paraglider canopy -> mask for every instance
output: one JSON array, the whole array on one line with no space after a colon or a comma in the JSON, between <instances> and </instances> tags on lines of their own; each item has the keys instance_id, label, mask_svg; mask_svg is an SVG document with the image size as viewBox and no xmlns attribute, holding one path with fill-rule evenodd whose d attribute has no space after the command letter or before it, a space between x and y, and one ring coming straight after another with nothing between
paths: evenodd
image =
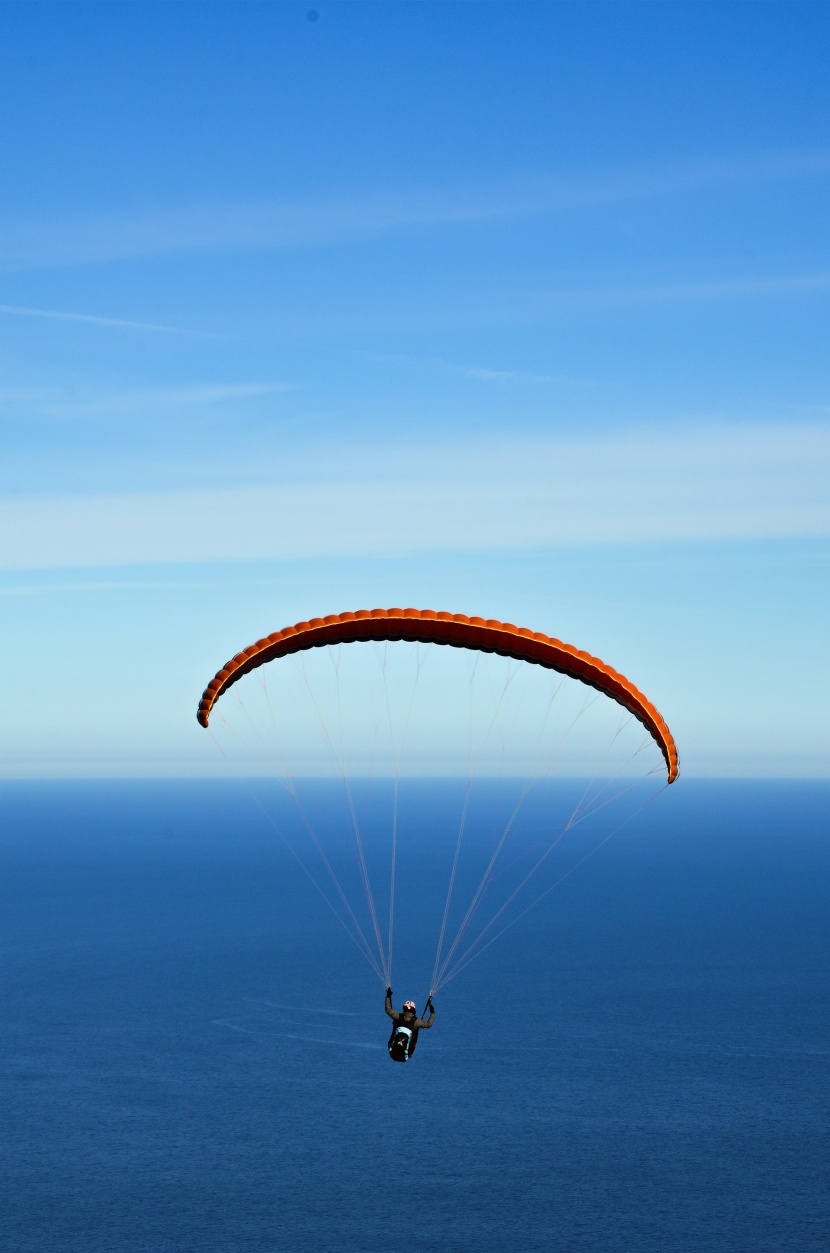
<instances>
[{"instance_id":1,"label":"paraglider canopy","mask_svg":"<svg viewBox=\"0 0 830 1253\"><path fill-rule=\"evenodd\" d=\"M653 704L624 676L599 659L553 637L493 619L410 608L358 610L300 622L264 638L232 657L209 683L200 701L197 717L202 727L207 727L213 706L224 691L246 674L269 661L314 647L363 641L407 641L439 644L498 654L534 664L565 674L604 693L630 712L648 730L663 754L667 770L667 783L675 782L679 772L677 750L669 728Z\"/></svg>"}]
</instances>

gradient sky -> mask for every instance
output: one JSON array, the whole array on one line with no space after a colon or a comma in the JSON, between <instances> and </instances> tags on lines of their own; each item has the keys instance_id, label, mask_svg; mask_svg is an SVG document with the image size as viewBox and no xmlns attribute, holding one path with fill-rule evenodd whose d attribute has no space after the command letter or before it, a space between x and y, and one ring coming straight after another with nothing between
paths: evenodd
<instances>
[{"instance_id":1,"label":"gradient sky","mask_svg":"<svg viewBox=\"0 0 830 1253\"><path fill-rule=\"evenodd\" d=\"M561 637L622 669L661 709L675 734L685 774L828 775L830 456L830 7L825 4L446 3L1 4L0 26L0 641L4 663L0 772L9 775L209 773L214 757L193 715L204 683L232 652L291 621L341 610L398 603L502 618Z\"/></svg>"}]
</instances>

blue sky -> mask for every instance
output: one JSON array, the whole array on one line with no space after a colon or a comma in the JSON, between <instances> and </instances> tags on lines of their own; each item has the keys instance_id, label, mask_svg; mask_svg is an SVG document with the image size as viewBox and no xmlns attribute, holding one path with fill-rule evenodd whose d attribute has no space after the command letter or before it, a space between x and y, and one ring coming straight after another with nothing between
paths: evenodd
<instances>
[{"instance_id":1,"label":"blue sky","mask_svg":"<svg viewBox=\"0 0 830 1253\"><path fill-rule=\"evenodd\" d=\"M372 605L417 605L508 619L577 643L627 673L667 716L687 774L827 774L830 487L830 75L830 11L825 4L442 4L344 3L296 4L3 4L0 8L0 634L5 664L0 769L6 775L205 773L212 761L193 713L203 685L227 656L262 635L304 617Z\"/></svg>"}]
</instances>

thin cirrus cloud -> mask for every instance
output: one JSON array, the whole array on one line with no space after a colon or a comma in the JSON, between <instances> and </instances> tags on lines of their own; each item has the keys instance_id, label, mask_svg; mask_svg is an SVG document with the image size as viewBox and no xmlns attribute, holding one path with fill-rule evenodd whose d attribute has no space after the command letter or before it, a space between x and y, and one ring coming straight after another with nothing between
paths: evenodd
<instances>
[{"instance_id":1,"label":"thin cirrus cloud","mask_svg":"<svg viewBox=\"0 0 830 1253\"><path fill-rule=\"evenodd\" d=\"M134 330L181 335L193 335L202 336L206 333L163 324L60 310L55 310L4 304L0 304L0 314L30 318L35 318L85 324L97 327Z\"/></svg>"},{"instance_id":2,"label":"thin cirrus cloud","mask_svg":"<svg viewBox=\"0 0 830 1253\"><path fill-rule=\"evenodd\" d=\"M142 389L93 395L56 389L33 388L0 390L0 404L14 405L19 415L58 420L128 416L167 417L186 409L202 409L231 402L259 399L295 391L303 387L299 383L270 381L226 384L198 384L149 389Z\"/></svg>"},{"instance_id":3,"label":"thin cirrus cloud","mask_svg":"<svg viewBox=\"0 0 830 1253\"><path fill-rule=\"evenodd\" d=\"M9 271L120 260L165 253L281 249L446 226L520 218L695 193L711 189L824 177L830 172L830 150L774 154L729 161L689 161L648 168L639 167L592 176L553 177L518 180L489 187L326 196L249 202L157 207L121 214L96 213L72 218L5 218L0 224L0 269Z\"/></svg>"},{"instance_id":4,"label":"thin cirrus cloud","mask_svg":"<svg viewBox=\"0 0 830 1253\"><path fill-rule=\"evenodd\" d=\"M806 295L825 292L830 288L830 272L822 271L808 274L775 275L654 284L627 285L615 287L566 291L561 294L562 302L573 306L581 304L589 306L646 304L751 298L769 296Z\"/></svg>"},{"instance_id":5,"label":"thin cirrus cloud","mask_svg":"<svg viewBox=\"0 0 830 1253\"><path fill-rule=\"evenodd\" d=\"M276 395L296 390L302 385L289 382L253 382L234 384L199 384L153 389L142 389L74 402L59 402L53 405L55 416L86 416L149 413L207 406Z\"/></svg>"},{"instance_id":6,"label":"thin cirrus cloud","mask_svg":"<svg viewBox=\"0 0 830 1253\"><path fill-rule=\"evenodd\" d=\"M506 384L512 383L525 384L563 384L575 386L595 386L597 381L575 378L567 375L536 373L526 371L498 369L479 367L460 367L452 371L470 379L485 383Z\"/></svg>"},{"instance_id":7,"label":"thin cirrus cloud","mask_svg":"<svg viewBox=\"0 0 830 1253\"><path fill-rule=\"evenodd\" d=\"M755 427L704 427L679 435L641 433L602 440L522 441L520 445L494 442L471 453L458 445L352 452L340 467L321 467L319 477L258 486L19 499L0 504L0 566L8 570L256 561L557 547L565 545L746 540L830 536L830 432L817 427Z\"/></svg>"},{"instance_id":8,"label":"thin cirrus cloud","mask_svg":"<svg viewBox=\"0 0 830 1253\"><path fill-rule=\"evenodd\" d=\"M284 310L269 321L271 333L290 330L292 334L354 334L357 329L364 333L428 329L437 330L533 326L543 322L593 316L620 309L645 310L759 301L764 300L823 298L830 289L830 270L809 273L769 274L588 287L526 287L495 291L491 299L471 298L463 292L439 292L432 300L382 307L376 299L370 307L318 311ZM500 373L423 360L420 366L484 381L496 382ZM593 386L602 380L528 374L521 380L516 372L503 372L501 381L532 381Z\"/></svg>"},{"instance_id":9,"label":"thin cirrus cloud","mask_svg":"<svg viewBox=\"0 0 830 1253\"><path fill-rule=\"evenodd\" d=\"M820 295L830 290L830 272L821 271L813 273L751 276L586 288L568 288L539 295L525 290L511 296L502 292L498 301L484 310L478 300L474 306L442 300L440 310L429 306L417 313L384 312L381 318L374 312L359 320L364 329L382 324L384 328L422 326L426 323L431 327L532 322L540 318L620 307L653 306ZM221 333L101 315L2 304L0 315L47 319L107 329L161 333L208 339L222 338ZM561 375L458 366L435 360L419 360L388 354L386 358L467 377L482 382L508 382L546 384L593 385L598 381ZM272 329L277 330L283 320L295 331L337 333L347 329L352 333L358 323L353 309L346 314L313 314L292 312L283 319L276 319Z\"/></svg>"},{"instance_id":10,"label":"thin cirrus cloud","mask_svg":"<svg viewBox=\"0 0 830 1253\"><path fill-rule=\"evenodd\" d=\"M455 376L487 384L514 384L584 386L599 386L600 380L576 377L563 373L549 373L469 365L454 363L438 357L415 356L406 354L360 350L357 355L362 359L385 365L401 366L418 371Z\"/></svg>"},{"instance_id":11,"label":"thin cirrus cloud","mask_svg":"<svg viewBox=\"0 0 830 1253\"><path fill-rule=\"evenodd\" d=\"M654 308L700 304L751 301L775 298L822 296L830 290L830 271L819 271L814 273L741 276L690 281L686 280L547 290L541 293L526 290L500 294L499 300L486 308L479 302L473 306L443 301L440 309L429 310L430 326L531 324L547 317L560 318L583 314L589 315L619 308ZM470 377L497 380L500 371L461 370ZM591 382L586 380L536 376L540 381ZM409 322L415 323L417 317L409 316Z\"/></svg>"}]
</instances>

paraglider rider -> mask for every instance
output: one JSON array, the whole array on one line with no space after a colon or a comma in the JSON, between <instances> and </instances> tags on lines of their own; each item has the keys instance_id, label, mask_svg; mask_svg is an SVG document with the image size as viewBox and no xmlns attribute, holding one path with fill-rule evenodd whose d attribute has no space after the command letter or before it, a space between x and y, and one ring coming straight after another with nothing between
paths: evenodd
<instances>
[{"instance_id":1,"label":"paraglider rider","mask_svg":"<svg viewBox=\"0 0 830 1253\"><path fill-rule=\"evenodd\" d=\"M394 1011L392 1004L392 988L386 987L385 1012L393 1021L393 1030L388 1042L390 1058L395 1061L406 1062L412 1055L416 1048L419 1030L423 1028L431 1028L434 1020L435 1010L429 997L426 1007L429 1011L429 1017L424 1019L417 1016L415 1003L410 1000L405 1001L401 1013Z\"/></svg>"}]
</instances>

